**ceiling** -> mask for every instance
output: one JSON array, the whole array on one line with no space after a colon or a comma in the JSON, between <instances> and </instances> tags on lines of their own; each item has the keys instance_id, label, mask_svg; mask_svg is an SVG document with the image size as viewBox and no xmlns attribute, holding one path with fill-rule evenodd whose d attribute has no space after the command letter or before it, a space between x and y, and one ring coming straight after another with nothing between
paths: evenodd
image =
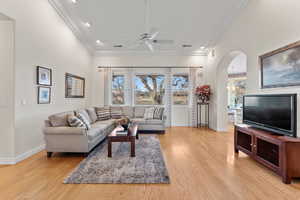
<instances>
[{"instance_id":1,"label":"ceiling","mask_svg":"<svg viewBox=\"0 0 300 200\"><path fill-rule=\"evenodd\" d=\"M145 46L138 47L133 49L127 47L137 40L142 33L145 33L145 0L77 0L77 3L73 3L72 0L48 0L51 4L65 21L75 34L91 52L100 51L106 52L123 51L148 51ZM156 51L171 51L184 53L203 52L200 48L204 46L208 48L214 45L220 36L231 22L241 8L246 5L247 0L162 0L149 0L149 27L159 29L159 35L156 39L170 39L175 41L175 44L161 45L155 44ZM189 48L182 48L182 44L189 44L193 46ZM112 46L121 44L123 48L116 48ZM90 22L91 27L86 27L85 22ZM97 40L101 40L101 44L96 43Z\"/></svg>"}]
</instances>

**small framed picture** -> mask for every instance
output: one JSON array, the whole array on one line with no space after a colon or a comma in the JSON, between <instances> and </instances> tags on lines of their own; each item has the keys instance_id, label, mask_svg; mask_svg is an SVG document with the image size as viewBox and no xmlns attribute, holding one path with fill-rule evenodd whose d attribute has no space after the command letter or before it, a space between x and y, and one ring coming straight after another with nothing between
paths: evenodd
<instances>
[{"instance_id":1,"label":"small framed picture","mask_svg":"<svg viewBox=\"0 0 300 200\"><path fill-rule=\"evenodd\" d=\"M48 68L37 66L37 84L39 85L48 86L52 86L52 70Z\"/></svg>"},{"instance_id":2,"label":"small framed picture","mask_svg":"<svg viewBox=\"0 0 300 200\"><path fill-rule=\"evenodd\" d=\"M39 86L38 89L38 104L50 104L51 100L51 88L49 87L45 87Z\"/></svg>"}]
</instances>

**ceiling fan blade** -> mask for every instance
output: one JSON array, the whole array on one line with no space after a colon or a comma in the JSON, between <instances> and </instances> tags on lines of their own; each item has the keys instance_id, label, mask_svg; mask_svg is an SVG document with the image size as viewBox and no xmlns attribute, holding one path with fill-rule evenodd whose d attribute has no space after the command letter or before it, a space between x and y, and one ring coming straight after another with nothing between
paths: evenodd
<instances>
[{"instance_id":1,"label":"ceiling fan blade","mask_svg":"<svg viewBox=\"0 0 300 200\"><path fill-rule=\"evenodd\" d=\"M174 44L174 40L153 40L152 42L156 44Z\"/></svg>"},{"instance_id":2,"label":"ceiling fan blade","mask_svg":"<svg viewBox=\"0 0 300 200\"><path fill-rule=\"evenodd\" d=\"M145 41L146 46L150 49L151 52L155 52L154 51L153 45L148 41Z\"/></svg>"},{"instance_id":3,"label":"ceiling fan blade","mask_svg":"<svg viewBox=\"0 0 300 200\"><path fill-rule=\"evenodd\" d=\"M158 36L159 32L157 31L153 33L152 33L149 38L151 40L153 40Z\"/></svg>"}]
</instances>

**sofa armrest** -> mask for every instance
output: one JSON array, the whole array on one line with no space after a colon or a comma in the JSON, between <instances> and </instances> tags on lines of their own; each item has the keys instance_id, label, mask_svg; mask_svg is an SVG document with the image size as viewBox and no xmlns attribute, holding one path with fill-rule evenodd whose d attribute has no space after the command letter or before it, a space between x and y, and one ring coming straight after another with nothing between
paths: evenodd
<instances>
[{"instance_id":1,"label":"sofa armrest","mask_svg":"<svg viewBox=\"0 0 300 200\"><path fill-rule=\"evenodd\" d=\"M87 132L85 128L81 127L45 127L43 131L45 135L87 135Z\"/></svg>"}]
</instances>

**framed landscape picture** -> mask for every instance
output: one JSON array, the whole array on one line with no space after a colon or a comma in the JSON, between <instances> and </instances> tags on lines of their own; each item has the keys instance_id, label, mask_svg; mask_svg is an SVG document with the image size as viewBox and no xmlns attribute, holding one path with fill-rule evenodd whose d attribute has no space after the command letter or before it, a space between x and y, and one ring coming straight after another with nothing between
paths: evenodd
<instances>
[{"instance_id":1,"label":"framed landscape picture","mask_svg":"<svg viewBox=\"0 0 300 200\"><path fill-rule=\"evenodd\" d=\"M37 66L37 83L38 85L51 86L52 84L52 70L48 68Z\"/></svg>"},{"instance_id":2,"label":"framed landscape picture","mask_svg":"<svg viewBox=\"0 0 300 200\"><path fill-rule=\"evenodd\" d=\"M281 87L296 86L300 85L300 41L295 43L294 43L266 54L260 56L261 72L261 88L270 88Z\"/></svg>"},{"instance_id":3,"label":"framed landscape picture","mask_svg":"<svg viewBox=\"0 0 300 200\"><path fill-rule=\"evenodd\" d=\"M40 86L39 88L38 86L38 104L50 104L51 102L51 88L49 87L44 87Z\"/></svg>"},{"instance_id":4,"label":"framed landscape picture","mask_svg":"<svg viewBox=\"0 0 300 200\"><path fill-rule=\"evenodd\" d=\"M68 98L84 98L85 96L85 78L80 77L78 76L67 73L66 72L65 79L65 97Z\"/></svg>"}]
</instances>

